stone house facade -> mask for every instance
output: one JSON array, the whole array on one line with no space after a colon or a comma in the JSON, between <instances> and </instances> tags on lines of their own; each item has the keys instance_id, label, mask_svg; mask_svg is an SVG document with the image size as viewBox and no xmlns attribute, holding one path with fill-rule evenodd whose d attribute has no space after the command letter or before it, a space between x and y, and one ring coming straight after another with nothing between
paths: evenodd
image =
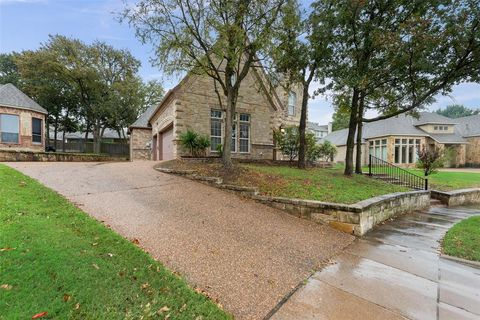
<instances>
[{"instance_id":1,"label":"stone house facade","mask_svg":"<svg viewBox=\"0 0 480 320\"><path fill-rule=\"evenodd\" d=\"M362 150L362 164L368 164L370 154L383 160L401 167L414 167L418 159L417 151L424 146L431 148L437 147L450 149L450 156L446 165L450 167L461 167L465 166L480 167L480 115L454 119L447 118L435 113L421 112L418 119L411 116L403 115L371 123L364 123ZM338 153L333 161L343 163L346 155L346 145L348 129L344 129L333 132L324 138L337 146Z\"/></svg>"},{"instance_id":2,"label":"stone house facade","mask_svg":"<svg viewBox=\"0 0 480 320\"><path fill-rule=\"evenodd\" d=\"M188 155L188 151L183 150L179 142L180 135L190 129L200 134L209 136L211 144L206 156L218 156L217 145L223 144L224 135L225 111L221 109L213 80L206 76L189 74L173 89L168 92L162 102L154 108L150 108L130 127L132 159L168 160ZM287 126L298 125L300 117L302 91L297 88L287 91L282 88L273 88L259 69L252 69L244 79L240 88L237 104L232 139L232 157L247 159L280 159L280 153L275 150L273 132Z\"/></svg>"},{"instance_id":3,"label":"stone house facade","mask_svg":"<svg viewBox=\"0 0 480 320\"><path fill-rule=\"evenodd\" d=\"M0 85L0 150L33 151L44 151L45 147L45 123L47 111L26 95L12 84Z\"/></svg>"}]
</instances>

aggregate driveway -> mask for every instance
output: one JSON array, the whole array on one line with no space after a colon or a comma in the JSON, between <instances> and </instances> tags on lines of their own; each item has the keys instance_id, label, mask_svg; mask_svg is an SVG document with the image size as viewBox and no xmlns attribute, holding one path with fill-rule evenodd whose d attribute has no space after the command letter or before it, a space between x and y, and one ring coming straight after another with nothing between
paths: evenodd
<instances>
[{"instance_id":1,"label":"aggregate driveway","mask_svg":"<svg viewBox=\"0 0 480 320\"><path fill-rule=\"evenodd\" d=\"M141 246L169 268L182 274L192 286L197 286L235 315L236 319L263 319L280 300L324 262L353 241L353 237L326 227L291 216L281 211L187 179L158 172L152 169L153 161L116 163L7 163L12 167L38 180L66 197L92 216L108 225L126 238L139 240Z\"/></svg>"}]
</instances>

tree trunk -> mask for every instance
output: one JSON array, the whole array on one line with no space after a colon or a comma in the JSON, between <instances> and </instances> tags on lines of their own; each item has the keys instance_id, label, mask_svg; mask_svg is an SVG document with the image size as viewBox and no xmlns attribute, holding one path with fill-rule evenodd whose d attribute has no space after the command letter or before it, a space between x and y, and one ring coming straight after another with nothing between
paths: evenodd
<instances>
[{"instance_id":1,"label":"tree trunk","mask_svg":"<svg viewBox=\"0 0 480 320\"><path fill-rule=\"evenodd\" d=\"M99 124L95 124L93 128L93 151L95 154L99 154L101 150L100 149L101 146L100 145L101 141L100 132L101 129Z\"/></svg>"},{"instance_id":2,"label":"tree trunk","mask_svg":"<svg viewBox=\"0 0 480 320\"><path fill-rule=\"evenodd\" d=\"M46 127L46 134L45 139L46 143L45 146L50 146L50 124L47 116L45 127Z\"/></svg>"},{"instance_id":3,"label":"tree trunk","mask_svg":"<svg viewBox=\"0 0 480 320\"><path fill-rule=\"evenodd\" d=\"M307 112L309 93L308 94L309 84L303 84L303 94L302 101L301 114L299 128L299 139L298 162L298 169L306 169L306 132Z\"/></svg>"},{"instance_id":4,"label":"tree trunk","mask_svg":"<svg viewBox=\"0 0 480 320\"><path fill-rule=\"evenodd\" d=\"M57 147L57 138L58 128L58 124L59 123L55 122L54 127L54 148L56 151Z\"/></svg>"},{"instance_id":5,"label":"tree trunk","mask_svg":"<svg viewBox=\"0 0 480 320\"><path fill-rule=\"evenodd\" d=\"M64 152L66 151L65 146L66 148L65 143L65 130L63 130L62 135L62 151Z\"/></svg>"},{"instance_id":6,"label":"tree trunk","mask_svg":"<svg viewBox=\"0 0 480 320\"><path fill-rule=\"evenodd\" d=\"M362 168L362 146L363 122L362 122L364 110L364 104L365 96L363 91L360 95L359 101L357 121L357 127L356 150L356 164L355 173L357 174L361 174L363 173Z\"/></svg>"},{"instance_id":7,"label":"tree trunk","mask_svg":"<svg viewBox=\"0 0 480 320\"><path fill-rule=\"evenodd\" d=\"M225 133L224 138L222 158L223 166L227 169L232 169L233 165L231 157L231 152L232 144L231 146L232 138L232 131L233 117L235 113L234 92L232 88L228 88L227 101L225 123ZM238 134L239 128L237 128L237 136Z\"/></svg>"},{"instance_id":8,"label":"tree trunk","mask_svg":"<svg viewBox=\"0 0 480 320\"><path fill-rule=\"evenodd\" d=\"M347 142L346 151L345 166L344 175L348 176L352 175L354 171L353 158L355 143L355 136L357 125L358 103L359 97L359 93L358 89L354 88L352 97L351 106L351 111L349 124L349 128Z\"/></svg>"}]
</instances>

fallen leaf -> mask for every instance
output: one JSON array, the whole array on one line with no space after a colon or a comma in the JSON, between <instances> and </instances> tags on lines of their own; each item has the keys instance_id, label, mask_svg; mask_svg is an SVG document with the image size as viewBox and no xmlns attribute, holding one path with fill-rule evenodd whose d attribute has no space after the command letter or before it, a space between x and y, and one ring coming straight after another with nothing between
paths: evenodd
<instances>
[{"instance_id":1,"label":"fallen leaf","mask_svg":"<svg viewBox=\"0 0 480 320\"><path fill-rule=\"evenodd\" d=\"M145 289L149 287L149 284L147 283L145 283L140 286L142 287L140 288Z\"/></svg>"},{"instance_id":2,"label":"fallen leaf","mask_svg":"<svg viewBox=\"0 0 480 320\"><path fill-rule=\"evenodd\" d=\"M165 312L167 312L171 309L167 307L169 306L164 306L158 310L157 313L160 313L158 314Z\"/></svg>"},{"instance_id":3,"label":"fallen leaf","mask_svg":"<svg viewBox=\"0 0 480 320\"><path fill-rule=\"evenodd\" d=\"M12 286L8 284L2 284L0 287L2 289L7 290L11 290L12 288Z\"/></svg>"},{"instance_id":4,"label":"fallen leaf","mask_svg":"<svg viewBox=\"0 0 480 320\"><path fill-rule=\"evenodd\" d=\"M22 181L19 183L19 186L23 187L26 186L26 182Z\"/></svg>"},{"instance_id":5,"label":"fallen leaf","mask_svg":"<svg viewBox=\"0 0 480 320\"><path fill-rule=\"evenodd\" d=\"M92 246L97 246L99 244L95 242L96 243L92 243Z\"/></svg>"},{"instance_id":6,"label":"fallen leaf","mask_svg":"<svg viewBox=\"0 0 480 320\"><path fill-rule=\"evenodd\" d=\"M131 240L131 242L138 245L140 242L137 238L135 238Z\"/></svg>"},{"instance_id":7,"label":"fallen leaf","mask_svg":"<svg viewBox=\"0 0 480 320\"><path fill-rule=\"evenodd\" d=\"M113 257L115 255L111 253L107 253L107 254L109 257Z\"/></svg>"},{"instance_id":8,"label":"fallen leaf","mask_svg":"<svg viewBox=\"0 0 480 320\"><path fill-rule=\"evenodd\" d=\"M68 302L71 298L71 296L67 294L64 294L63 298L64 302Z\"/></svg>"},{"instance_id":9,"label":"fallen leaf","mask_svg":"<svg viewBox=\"0 0 480 320\"><path fill-rule=\"evenodd\" d=\"M15 250L15 248L5 247L7 248L2 248L1 247L0 252L4 251L8 251Z\"/></svg>"},{"instance_id":10,"label":"fallen leaf","mask_svg":"<svg viewBox=\"0 0 480 320\"><path fill-rule=\"evenodd\" d=\"M32 316L32 319L37 319L47 315L49 313L45 312L40 312L42 313L34 314L36 315Z\"/></svg>"},{"instance_id":11,"label":"fallen leaf","mask_svg":"<svg viewBox=\"0 0 480 320\"><path fill-rule=\"evenodd\" d=\"M75 308L77 311L80 307L80 305L78 302L75 306Z\"/></svg>"},{"instance_id":12,"label":"fallen leaf","mask_svg":"<svg viewBox=\"0 0 480 320\"><path fill-rule=\"evenodd\" d=\"M96 264L92 264L93 267L98 270L99 269L101 268Z\"/></svg>"}]
</instances>

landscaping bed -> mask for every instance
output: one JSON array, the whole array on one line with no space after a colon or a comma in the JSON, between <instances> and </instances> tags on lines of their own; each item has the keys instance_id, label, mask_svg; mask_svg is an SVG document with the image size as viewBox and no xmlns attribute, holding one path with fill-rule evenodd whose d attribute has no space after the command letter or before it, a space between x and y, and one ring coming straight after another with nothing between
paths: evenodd
<instances>
[{"instance_id":1,"label":"landscaping bed","mask_svg":"<svg viewBox=\"0 0 480 320\"><path fill-rule=\"evenodd\" d=\"M61 318L70 319L145 319L157 318L164 319L229 319L232 318L206 297L190 288L182 278L166 269L136 245L115 233L77 208L60 195L18 172L0 164L0 319L29 319L38 314L47 319Z\"/></svg>"},{"instance_id":2,"label":"landscaping bed","mask_svg":"<svg viewBox=\"0 0 480 320\"><path fill-rule=\"evenodd\" d=\"M480 216L472 216L456 224L448 231L443 240L443 252L448 255L474 261L480 261Z\"/></svg>"},{"instance_id":3,"label":"landscaping bed","mask_svg":"<svg viewBox=\"0 0 480 320\"><path fill-rule=\"evenodd\" d=\"M178 170L194 170L197 175L204 176L217 177L222 179L225 184L254 187L259 190L260 195L322 201L349 204L377 196L397 192L410 191L406 188L371 179L366 176L356 175L349 177L343 176L343 168L339 167L329 168L312 168L301 170L287 164L281 165L276 165L237 163L232 171L226 171L220 162L207 162L184 160L173 160L157 165L163 168Z\"/></svg>"}]
</instances>

